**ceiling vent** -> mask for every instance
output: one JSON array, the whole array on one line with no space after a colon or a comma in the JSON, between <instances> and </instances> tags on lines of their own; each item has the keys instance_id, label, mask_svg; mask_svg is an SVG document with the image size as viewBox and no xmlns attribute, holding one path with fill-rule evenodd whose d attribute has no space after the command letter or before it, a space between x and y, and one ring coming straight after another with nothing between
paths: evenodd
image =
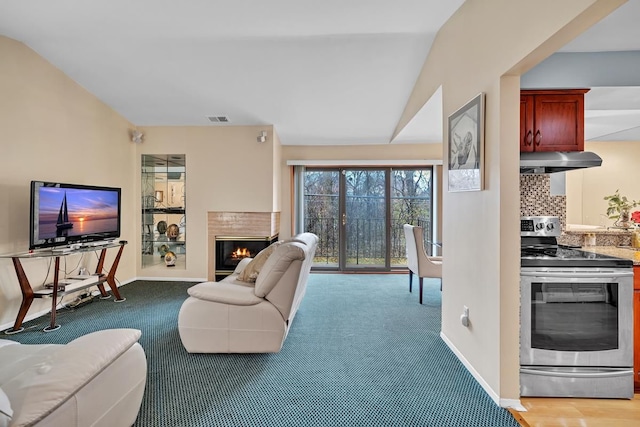
<instances>
[{"instance_id":1,"label":"ceiling vent","mask_svg":"<svg viewBox=\"0 0 640 427\"><path fill-rule=\"evenodd\" d=\"M228 117L226 116L208 116L209 121L215 123L229 123L230 121Z\"/></svg>"}]
</instances>

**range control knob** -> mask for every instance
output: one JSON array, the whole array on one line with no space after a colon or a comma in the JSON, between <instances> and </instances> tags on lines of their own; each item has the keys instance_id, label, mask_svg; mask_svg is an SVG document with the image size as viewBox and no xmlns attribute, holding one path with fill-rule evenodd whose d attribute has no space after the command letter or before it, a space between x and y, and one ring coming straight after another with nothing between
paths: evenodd
<instances>
[{"instance_id":1,"label":"range control knob","mask_svg":"<svg viewBox=\"0 0 640 427\"><path fill-rule=\"evenodd\" d=\"M539 222L535 224L535 228L536 230L540 230L544 228L544 223L540 222Z\"/></svg>"},{"instance_id":2,"label":"range control knob","mask_svg":"<svg viewBox=\"0 0 640 427\"><path fill-rule=\"evenodd\" d=\"M553 231L555 228L555 226L553 222L548 222L550 223L547 223L546 227L547 231Z\"/></svg>"}]
</instances>

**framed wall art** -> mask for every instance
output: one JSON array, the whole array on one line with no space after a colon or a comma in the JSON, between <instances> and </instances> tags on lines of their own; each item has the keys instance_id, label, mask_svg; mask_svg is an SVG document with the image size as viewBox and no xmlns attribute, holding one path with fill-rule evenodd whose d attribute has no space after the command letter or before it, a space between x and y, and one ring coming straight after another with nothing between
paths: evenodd
<instances>
[{"instance_id":1,"label":"framed wall art","mask_svg":"<svg viewBox=\"0 0 640 427\"><path fill-rule=\"evenodd\" d=\"M449 192L472 191L479 191L483 189L484 138L484 119L485 93L480 93L466 104L449 116L448 121L448 188Z\"/></svg>"}]
</instances>

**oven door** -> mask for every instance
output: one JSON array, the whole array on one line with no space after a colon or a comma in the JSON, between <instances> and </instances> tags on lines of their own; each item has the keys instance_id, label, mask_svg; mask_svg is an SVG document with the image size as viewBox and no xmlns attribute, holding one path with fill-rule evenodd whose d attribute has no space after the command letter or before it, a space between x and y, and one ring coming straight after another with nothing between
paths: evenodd
<instances>
[{"instance_id":1,"label":"oven door","mask_svg":"<svg viewBox=\"0 0 640 427\"><path fill-rule=\"evenodd\" d=\"M520 359L521 365L537 366L628 367L633 366L633 269L579 268L554 268L528 267L521 270L521 340Z\"/></svg>"}]
</instances>

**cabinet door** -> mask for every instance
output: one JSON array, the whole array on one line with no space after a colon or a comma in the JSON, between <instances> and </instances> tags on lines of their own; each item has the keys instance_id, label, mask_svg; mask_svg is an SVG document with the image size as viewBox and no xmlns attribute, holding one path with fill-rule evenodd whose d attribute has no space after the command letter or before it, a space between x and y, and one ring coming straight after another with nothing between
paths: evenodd
<instances>
[{"instance_id":1,"label":"cabinet door","mask_svg":"<svg viewBox=\"0 0 640 427\"><path fill-rule=\"evenodd\" d=\"M584 94L559 94L557 95L536 95L534 103L534 128L533 143L535 151L582 151L584 147Z\"/></svg>"},{"instance_id":2,"label":"cabinet door","mask_svg":"<svg viewBox=\"0 0 640 427\"><path fill-rule=\"evenodd\" d=\"M533 141L534 113L534 95L521 95L520 108L520 152L529 152L534 151Z\"/></svg>"}]
</instances>

